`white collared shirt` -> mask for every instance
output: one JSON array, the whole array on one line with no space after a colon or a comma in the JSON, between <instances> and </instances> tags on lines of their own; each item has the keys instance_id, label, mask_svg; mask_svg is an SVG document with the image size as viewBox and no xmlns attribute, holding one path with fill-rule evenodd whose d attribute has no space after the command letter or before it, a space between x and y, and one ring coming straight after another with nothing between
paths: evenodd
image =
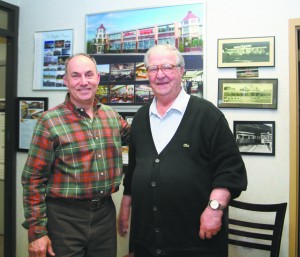
<instances>
[{"instance_id":1,"label":"white collared shirt","mask_svg":"<svg viewBox=\"0 0 300 257\"><path fill-rule=\"evenodd\" d=\"M155 145L157 152L160 153L166 146L170 141L174 135L181 121L187 106L190 97L183 88L172 105L167 111L163 117L161 117L157 110L156 103L156 99L155 97L149 109L150 123L152 135Z\"/></svg>"}]
</instances>

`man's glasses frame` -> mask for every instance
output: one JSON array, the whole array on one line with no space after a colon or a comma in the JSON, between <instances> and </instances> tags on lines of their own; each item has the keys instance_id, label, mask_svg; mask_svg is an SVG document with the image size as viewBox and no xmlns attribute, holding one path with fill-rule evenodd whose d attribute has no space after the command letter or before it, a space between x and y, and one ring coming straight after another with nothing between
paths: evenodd
<instances>
[{"instance_id":1,"label":"man's glasses frame","mask_svg":"<svg viewBox=\"0 0 300 257\"><path fill-rule=\"evenodd\" d=\"M175 67L176 68L180 67L180 65L166 64L163 64L159 65L155 65L149 66L147 67L147 71L149 75L156 75L158 73L159 69L163 71L166 74L172 73Z\"/></svg>"}]
</instances>

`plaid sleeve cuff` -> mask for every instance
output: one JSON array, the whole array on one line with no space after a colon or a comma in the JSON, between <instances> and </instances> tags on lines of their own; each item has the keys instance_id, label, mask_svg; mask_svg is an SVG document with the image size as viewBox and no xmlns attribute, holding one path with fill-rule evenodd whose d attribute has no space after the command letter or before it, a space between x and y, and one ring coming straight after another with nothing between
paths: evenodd
<instances>
[{"instance_id":1,"label":"plaid sleeve cuff","mask_svg":"<svg viewBox=\"0 0 300 257\"><path fill-rule=\"evenodd\" d=\"M30 244L31 242L36 240L48 234L47 230L45 229L47 228L41 227L30 227L28 230L28 240Z\"/></svg>"}]
</instances>

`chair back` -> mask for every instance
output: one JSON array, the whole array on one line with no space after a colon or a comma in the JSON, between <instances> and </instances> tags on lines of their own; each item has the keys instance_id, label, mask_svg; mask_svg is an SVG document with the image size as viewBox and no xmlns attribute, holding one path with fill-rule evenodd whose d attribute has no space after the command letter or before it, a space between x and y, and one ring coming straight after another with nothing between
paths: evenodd
<instances>
[{"instance_id":1,"label":"chair back","mask_svg":"<svg viewBox=\"0 0 300 257\"><path fill-rule=\"evenodd\" d=\"M270 253L270 257L279 257L280 246L284 221L287 205L287 203L269 204L259 204L249 203L233 200L231 200L229 204L229 217L228 221L229 225L229 244L235 245L262 250L269 251ZM271 222L261 221L257 217L254 221L252 220L250 221L246 218L253 216L255 211L261 215L264 213L274 213L269 215L271 216ZM233 218L230 212L232 212L233 208L241 209L245 215L242 215L238 218Z\"/></svg>"}]
</instances>

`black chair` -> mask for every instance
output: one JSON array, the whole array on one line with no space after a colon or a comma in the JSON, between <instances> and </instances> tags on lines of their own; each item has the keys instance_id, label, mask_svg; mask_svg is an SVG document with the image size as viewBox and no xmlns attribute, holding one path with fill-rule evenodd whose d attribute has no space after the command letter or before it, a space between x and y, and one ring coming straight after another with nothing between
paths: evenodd
<instances>
[{"instance_id":1,"label":"black chair","mask_svg":"<svg viewBox=\"0 0 300 257\"><path fill-rule=\"evenodd\" d=\"M279 257L280 246L284 221L287 205L287 203L269 204L258 204L242 202L234 200L231 200L229 204L229 217L228 221L229 225L229 244L234 245L268 251L270 252L270 257ZM233 218L232 209L234 208L239 209L235 211L243 214L238 217L240 218ZM265 222L265 220L271 220L266 217L266 213L272 213L271 221ZM247 220L247 217L252 217L252 220ZM256 213L258 213L258 219Z\"/></svg>"}]
</instances>

